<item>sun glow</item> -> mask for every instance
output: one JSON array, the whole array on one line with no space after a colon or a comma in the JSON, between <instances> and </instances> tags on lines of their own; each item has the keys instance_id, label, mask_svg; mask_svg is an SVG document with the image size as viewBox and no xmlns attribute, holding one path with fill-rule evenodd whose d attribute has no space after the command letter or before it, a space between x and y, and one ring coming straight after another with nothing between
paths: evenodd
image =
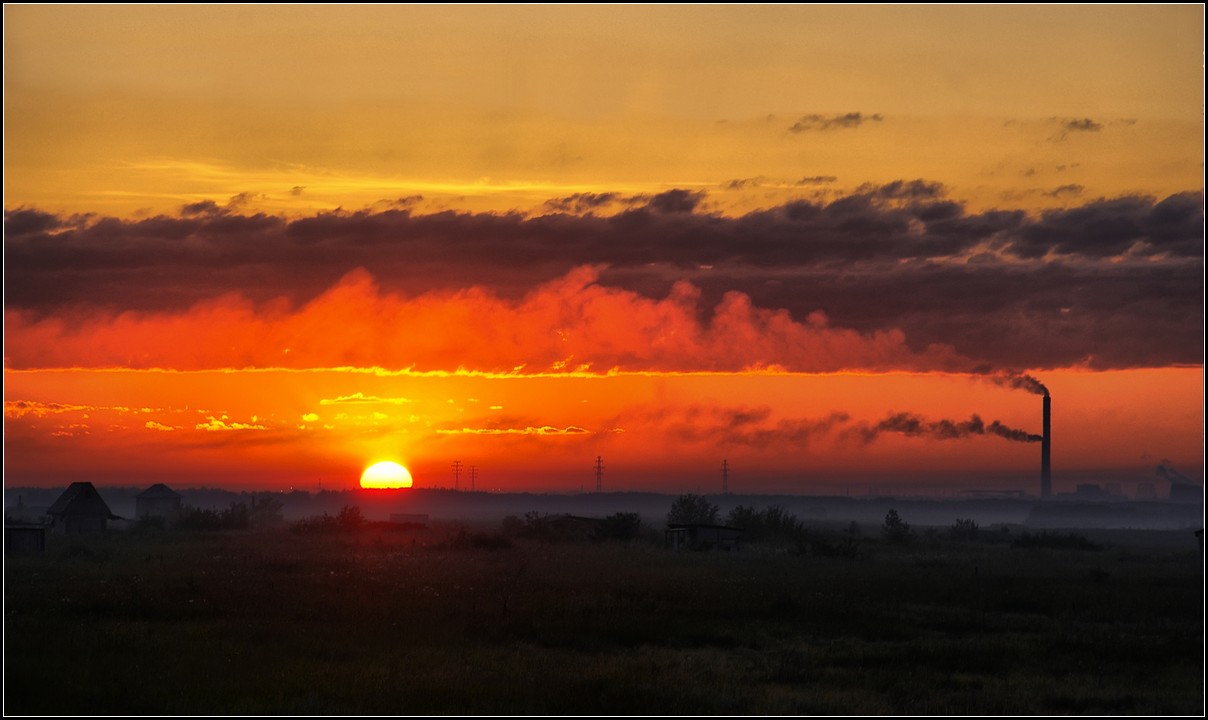
<instances>
[{"instance_id":1,"label":"sun glow","mask_svg":"<svg viewBox=\"0 0 1208 720\"><path fill-rule=\"evenodd\" d=\"M360 487L370 489L387 489L408 488L412 487L412 478L410 472L404 467L392 461L383 461L368 467L363 473L360 480Z\"/></svg>"}]
</instances>

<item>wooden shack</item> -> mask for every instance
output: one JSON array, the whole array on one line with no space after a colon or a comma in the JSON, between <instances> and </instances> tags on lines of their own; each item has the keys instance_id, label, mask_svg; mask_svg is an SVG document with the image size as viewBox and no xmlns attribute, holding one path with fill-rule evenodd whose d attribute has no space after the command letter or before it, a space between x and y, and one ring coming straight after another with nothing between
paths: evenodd
<instances>
[{"instance_id":1,"label":"wooden shack","mask_svg":"<svg viewBox=\"0 0 1208 720\"><path fill-rule=\"evenodd\" d=\"M70 535L105 532L108 520L117 520L122 519L113 514L91 482L75 482L70 485L48 509L47 514L51 517L53 533Z\"/></svg>"},{"instance_id":2,"label":"wooden shack","mask_svg":"<svg viewBox=\"0 0 1208 720\"><path fill-rule=\"evenodd\" d=\"M137 495L135 499L136 517L140 519L147 517L158 517L170 524L174 524L180 519L181 511L181 495L162 483L156 483Z\"/></svg>"}]
</instances>

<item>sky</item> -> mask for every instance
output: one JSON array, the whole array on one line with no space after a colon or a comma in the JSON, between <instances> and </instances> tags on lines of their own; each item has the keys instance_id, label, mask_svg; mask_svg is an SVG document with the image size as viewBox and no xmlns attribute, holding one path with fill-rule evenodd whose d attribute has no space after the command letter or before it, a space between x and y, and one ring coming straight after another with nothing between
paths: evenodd
<instances>
[{"instance_id":1,"label":"sky","mask_svg":"<svg viewBox=\"0 0 1208 720\"><path fill-rule=\"evenodd\" d=\"M362 469L382 459L404 463L420 487L468 487L471 464L478 491L593 491L600 457L605 491L720 492L724 460L731 492L956 494L987 489L1038 493L1042 391L1052 393L1053 490L1071 493L1079 483L1154 484L1165 495L1169 468L1202 482L1204 463L1204 21L1202 5L332 6L4 5L4 485L56 486L82 478L102 484L263 489L356 487Z\"/></svg>"}]
</instances>

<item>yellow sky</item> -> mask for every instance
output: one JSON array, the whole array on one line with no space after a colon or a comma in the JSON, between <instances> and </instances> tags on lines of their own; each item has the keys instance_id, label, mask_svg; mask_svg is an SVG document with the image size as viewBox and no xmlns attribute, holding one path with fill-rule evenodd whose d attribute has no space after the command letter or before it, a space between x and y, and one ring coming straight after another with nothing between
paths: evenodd
<instances>
[{"instance_id":1,"label":"yellow sky","mask_svg":"<svg viewBox=\"0 0 1208 720\"><path fill-rule=\"evenodd\" d=\"M422 194L427 208L533 209L550 197L593 191L646 192L681 186L709 190L720 210L735 211L902 178L940 181L973 206L1041 207L1121 192L1163 195L1202 186L1203 16L1202 6L759 6L355 6L154 6L5 5L6 204L60 211L169 212L186 202L252 193L251 207L296 213ZM866 119L857 127L791 132L802 116L836 117L857 111ZM1092 120L1094 131L1066 131L1069 120ZM732 180L750 180L737 190L722 187Z\"/></svg>"}]
</instances>

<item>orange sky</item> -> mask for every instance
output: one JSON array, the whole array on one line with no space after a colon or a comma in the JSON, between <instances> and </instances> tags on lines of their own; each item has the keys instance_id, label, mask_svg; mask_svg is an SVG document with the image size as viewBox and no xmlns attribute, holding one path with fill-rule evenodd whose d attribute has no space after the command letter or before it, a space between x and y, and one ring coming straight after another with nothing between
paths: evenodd
<instances>
[{"instance_id":1,"label":"orange sky","mask_svg":"<svg viewBox=\"0 0 1208 720\"><path fill-rule=\"evenodd\" d=\"M946 439L937 434L863 433L897 412L965 423L973 415L1033 434L1040 432L1040 397L972 376L935 373L821 374L727 373L513 376L344 370L193 371L69 370L8 371L6 406L8 473L35 481L85 472L112 482L132 474L140 482L158 478L181 484L336 487L354 484L365 461L397 459L412 469L418 486L452 486L451 461L477 465L484 488L503 490L544 489L568 492L595 485L591 463L598 454L607 458L608 489L717 490L721 460L729 459L733 486L797 491L837 487L862 475L902 480L935 474L929 485L984 487L994 472L1011 477L1011 486L1030 486L1039 465L1039 445L985 434ZM1053 371L1044 377L1054 399L1054 466L1060 490L1063 471L1104 471L1112 481L1145 481L1161 458L1188 469L1200 460L1200 369L1105 371Z\"/></svg>"},{"instance_id":2,"label":"orange sky","mask_svg":"<svg viewBox=\"0 0 1208 720\"><path fill-rule=\"evenodd\" d=\"M734 485L757 491L1011 487L1036 492L1039 446L986 431L994 420L1025 435L1039 433L1039 397L993 382L1029 373L1053 391L1055 490L1086 482L1148 483L1163 460L1194 478L1203 475L1203 8L1199 6L293 6L5 6L5 484L58 485L70 480L269 488L350 486L370 461L402 461L422 487L452 484L451 462L474 464L488 489L573 491L594 485L593 459L605 456L607 489L715 491L726 458Z\"/></svg>"}]
</instances>

